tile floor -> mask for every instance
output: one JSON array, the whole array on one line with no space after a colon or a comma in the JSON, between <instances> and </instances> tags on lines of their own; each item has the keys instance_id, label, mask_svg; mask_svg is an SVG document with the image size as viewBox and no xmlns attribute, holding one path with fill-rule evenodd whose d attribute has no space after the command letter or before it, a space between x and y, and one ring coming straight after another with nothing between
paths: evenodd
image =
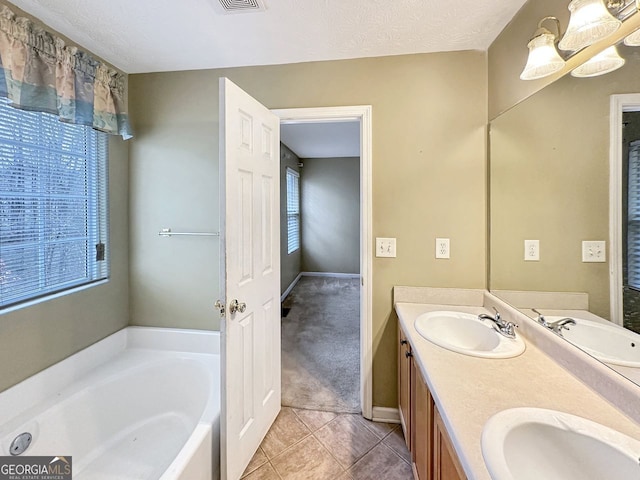
<instances>
[{"instance_id":1,"label":"tile floor","mask_svg":"<svg viewBox=\"0 0 640 480\"><path fill-rule=\"evenodd\" d=\"M370 422L359 415L345 414L283 407L280 413L243 475L244 480L362 480L382 479L389 480L413 480L409 454L405 445L401 426L392 424Z\"/></svg>"}]
</instances>

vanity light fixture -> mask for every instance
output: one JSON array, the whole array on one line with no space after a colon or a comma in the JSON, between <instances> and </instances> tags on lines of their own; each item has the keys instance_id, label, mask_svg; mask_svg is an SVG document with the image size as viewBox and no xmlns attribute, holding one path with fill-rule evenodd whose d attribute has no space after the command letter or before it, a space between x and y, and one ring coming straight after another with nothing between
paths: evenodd
<instances>
[{"instance_id":1,"label":"vanity light fixture","mask_svg":"<svg viewBox=\"0 0 640 480\"><path fill-rule=\"evenodd\" d=\"M609 73L623 66L626 60L619 55L615 45L612 45L572 71L571 75L578 78L593 77Z\"/></svg>"},{"instance_id":2,"label":"vanity light fixture","mask_svg":"<svg viewBox=\"0 0 640 480\"><path fill-rule=\"evenodd\" d=\"M520 76L521 80L532 80L544 77L552 74L562 69L565 64L564 60L559 54L556 48L556 42L560 35L560 25L558 19L552 16L548 16L539 21L537 29L532 38L528 43L529 53L527 62ZM546 20L551 20L555 22L557 33L556 35L542 25Z\"/></svg>"},{"instance_id":3,"label":"vanity light fixture","mask_svg":"<svg viewBox=\"0 0 640 480\"><path fill-rule=\"evenodd\" d=\"M561 50L568 51L576 51L590 45L616 31L621 26L622 22L611 14L602 0L573 0L569 3L568 8L571 13L568 27L566 33L560 41L558 45Z\"/></svg>"}]
</instances>

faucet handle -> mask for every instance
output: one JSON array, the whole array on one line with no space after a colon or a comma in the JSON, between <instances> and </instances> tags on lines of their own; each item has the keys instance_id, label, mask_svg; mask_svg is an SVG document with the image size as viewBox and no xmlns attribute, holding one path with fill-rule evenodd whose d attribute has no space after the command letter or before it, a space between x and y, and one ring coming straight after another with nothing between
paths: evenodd
<instances>
[{"instance_id":1,"label":"faucet handle","mask_svg":"<svg viewBox=\"0 0 640 480\"><path fill-rule=\"evenodd\" d=\"M509 321L510 322L507 322L503 328L507 335L511 338L515 338L515 328L519 328L519 325L513 322Z\"/></svg>"},{"instance_id":2,"label":"faucet handle","mask_svg":"<svg viewBox=\"0 0 640 480\"><path fill-rule=\"evenodd\" d=\"M492 307L495 312L495 320L498 321L500 320L500 314L496 307L494 306Z\"/></svg>"},{"instance_id":3,"label":"faucet handle","mask_svg":"<svg viewBox=\"0 0 640 480\"><path fill-rule=\"evenodd\" d=\"M537 322L543 325L543 326L547 326L548 324L546 320L542 314L537 310L534 308L531 309L531 310L538 315Z\"/></svg>"}]
</instances>

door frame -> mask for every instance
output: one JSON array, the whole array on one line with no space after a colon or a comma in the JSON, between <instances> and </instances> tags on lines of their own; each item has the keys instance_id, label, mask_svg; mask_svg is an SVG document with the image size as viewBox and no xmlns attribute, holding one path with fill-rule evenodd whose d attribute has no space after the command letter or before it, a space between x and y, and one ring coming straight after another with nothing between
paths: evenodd
<instances>
[{"instance_id":1,"label":"door frame","mask_svg":"<svg viewBox=\"0 0 640 480\"><path fill-rule=\"evenodd\" d=\"M280 117L280 124L297 123L345 122L359 121L360 125L360 274L361 278L360 319L360 395L362 414L366 419L373 419L372 392L373 381L372 306L372 171L372 107L368 105L358 106L320 107L276 109L272 109L273 113Z\"/></svg>"},{"instance_id":2,"label":"door frame","mask_svg":"<svg viewBox=\"0 0 640 480\"><path fill-rule=\"evenodd\" d=\"M623 292L622 223L623 219L622 196L623 189L622 180L622 167L623 113L630 111L640 111L640 94L618 94L610 96L610 150L609 157L610 171L609 200L610 262L610 314L612 322L621 326L623 325Z\"/></svg>"}]
</instances>

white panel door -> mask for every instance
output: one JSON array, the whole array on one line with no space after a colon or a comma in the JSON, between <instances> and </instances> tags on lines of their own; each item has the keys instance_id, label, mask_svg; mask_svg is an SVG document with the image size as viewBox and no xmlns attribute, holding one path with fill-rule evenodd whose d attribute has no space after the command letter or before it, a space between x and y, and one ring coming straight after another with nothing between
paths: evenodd
<instances>
[{"instance_id":1,"label":"white panel door","mask_svg":"<svg viewBox=\"0 0 640 480\"><path fill-rule=\"evenodd\" d=\"M222 480L238 480L281 409L280 282L279 137L279 118L226 78L220 78L220 152L223 216L222 241L223 279L226 313L221 323L222 351L221 452Z\"/></svg>"}]
</instances>

